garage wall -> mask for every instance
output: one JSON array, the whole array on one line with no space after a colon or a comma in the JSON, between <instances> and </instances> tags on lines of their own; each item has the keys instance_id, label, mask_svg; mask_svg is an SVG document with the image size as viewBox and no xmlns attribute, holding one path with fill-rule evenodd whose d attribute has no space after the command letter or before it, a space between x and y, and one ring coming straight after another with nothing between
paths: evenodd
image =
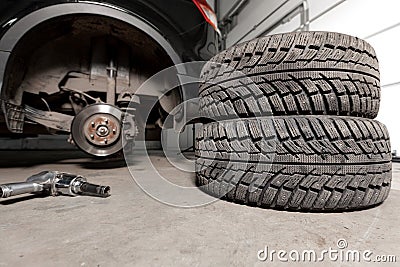
<instances>
[{"instance_id":1,"label":"garage wall","mask_svg":"<svg viewBox=\"0 0 400 267\"><path fill-rule=\"evenodd\" d=\"M341 3L335 8L310 24L310 30L324 30L341 32L350 34L367 40L375 49L380 63L382 94L381 108L377 119L386 124L391 135L392 149L397 151L400 156L400 125L395 117L398 109L400 97L400 70L399 66L400 62L400 18L399 14L400 10L400 1L396 0L348 0L346 1L329 1L332 3L337 2ZM324 8L320 0L310 0L310 13L314 9L323 10Z\"/></svg>"},{"instance_id":2,"label":"garage wall","mask_svg":"<svg viewBox=\"0 0 400 267\"><path fill-rule=\"evenodd\" d=\"M309 30L333 31L345 33L365 39L374 46L380 62L382 94L381 108L377 119L386 124L390 132L392 143L392 148L400 157L400 125L395 117L400 105L400 17L400 0L383 0L379 1L373 0L308 0L309 12ZM295 0L267 1L250 0L246 7L238 17L238 25L229 34L227 40L227 46L236 43L241 35L238 31L246 31L259 22L262 14L270 14L273 9L283 3L288 7L290 1L292 6L298 5L300 1ZM299 14L290 21L280 25L269 33L289 32L298 30L301 24ZM230 0L221 0L221 16L226 9L236 1ZM283 17L288 13L288 8L282 8L274 14L275 18ZM257 32L261 32L271 26L275 22L269 21L257 29ZM241 41L253 38L255 34L251 34ZM252 11L254 11L254 15L250 15Z\"/></svg>"},{"instance_id":3,"label":"garage wall","mask_svg":"<svg viewBox=\"0 0 400 267\"><path fill-rule=\"evenodd\" d=\"M234 27L232 29L226 37L226 46L228 47L241 42L255 38L262 33L272 25L280 21L284 15L291 11L303 1L301 0L248 0L247 3L235 19L237 20L238 24ZM222 19L226 16L228 12L236 2L241 0L219 0L219 18Z\"/></svg>"}]
</instances>

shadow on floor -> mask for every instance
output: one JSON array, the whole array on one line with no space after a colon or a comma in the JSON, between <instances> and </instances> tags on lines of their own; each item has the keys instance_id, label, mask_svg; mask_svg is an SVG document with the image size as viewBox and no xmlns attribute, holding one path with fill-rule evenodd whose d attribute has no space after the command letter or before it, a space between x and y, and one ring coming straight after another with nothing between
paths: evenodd
<instances>
[{"instance_id":1,"label":"shadow on floor","mask_svg":"<svg viewBox=\"0 0 400 267\"><path fill-rule=\"evenodd\" d=\"M48 195L44 194L31 194L29 195L21 196L17 196L9 199L3 200L0 201L0 205L10 205L34 199L50 197Z\"/></svg>"},{"instance_id":2,"label":"shadow on floor","mask_svg":"<svg viewBox=\"0 0 400 267\"><path fill-rule=\"evenodd\" d=\"M28 167L49 164L54 164L77 165L85 169L114 169L126 167L127 165L122 153L117 154L113 156L105 158L96 158L77 150L63 151L43 151L45 150L15 151L0 151L0 169L5 168ZM162 150L149 150L147 154L157 157L166 157ZM196 159L193 152L183 153L183 156L190 161ZM135 164L134 160L129 163L131 164Z\"/></svg>"},{"instance_id":3,"label":"shadow on floor","mask_svg":"<svg viewBox=\"0 0 400 267\"><path fill-rule=\"evenodd\" d=\"M0 151L0 168L29 167L46 164L64 164L79 165L85 169L111 169L125 167L126 163L121 154L119 155L108 158L95 158L80 151Z\"/></svg>"}]
</instances>

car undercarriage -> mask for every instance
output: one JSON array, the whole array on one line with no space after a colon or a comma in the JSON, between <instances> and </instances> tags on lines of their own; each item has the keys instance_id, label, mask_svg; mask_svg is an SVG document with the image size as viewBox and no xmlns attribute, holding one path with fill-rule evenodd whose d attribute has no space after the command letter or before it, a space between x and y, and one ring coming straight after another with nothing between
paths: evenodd
<instances>
[{"instance_id":1,"label":"car undercarriage","mask_svg":"<svg viewBox=\"0 0 400 267\"><path fill-rule=\"evenodd\" d=\"M170 111L181 102L181 94L178 87L161 96L150 92L138 95L136 93L141 84L154 74L172 65L172 61L163 49L143 31L118 20L96 16L75 15L62 17L40 25L30 32L19 42L10 59L8 74L5 79L2 94L4 112L7 117L8 127L17 133L23 133L24 127L34 128L33 133L46 133L55 134L63 132L73 134L70 140L87 153L97 156L108 156L122 150L122 139L131 140L136 137L144 139L148 136L159 136L163 121ZM120 138L122 130L122 120L132 129L125 138ZM153 107L148 118L145 106L150 102L154 102L155 97L158 104ZM161 89L166 84L157 84ZM136 136L143 132L141 137Z\"/></svg>"}]
</instances>

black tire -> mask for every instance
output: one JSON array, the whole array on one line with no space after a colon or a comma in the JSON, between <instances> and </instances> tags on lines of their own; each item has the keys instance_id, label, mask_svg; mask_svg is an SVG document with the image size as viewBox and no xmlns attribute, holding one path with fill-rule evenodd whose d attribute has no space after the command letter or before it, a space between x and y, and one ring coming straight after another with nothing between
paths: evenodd
<instances>
[{"instance_id":1,"label":"black tire","mask_svg":"<svg viewBox=\"0 0 400 267\"><path fill-rule=\"evenodd\" d=\"M336 115L375 118L379 112L380 94L380 85L378 63L374 49L366 42L358 38L338 33L324 32L300 32L267 36L237 45L217 55L208 62L203 69L202 74L203 83L200 87L200 109L203 116L219 119L238 116L243 118L273 114L278 115ZM232 108L224 111L223 106ZM258 86L248 86L252 83Z\"/></svg>"},{"instance_id":2,"label":"black tire","mask_svg":"<svg viewBox=\"0 0 400 267\"><path fill-rule=\"evenodd\" d=\"M224 197L228 200L254 206L296 210L341 210L365 208L383 202L389 194L391 179L391 152L388 132L383 124L369 119L350 117L322 116L283 116L274 118L245 119L210 123L197 131L196 153L197 159L196 165L198 185L206 192L217 197ZM273 132L277 133L273 139Z\"/></svg>"}]
</instances>

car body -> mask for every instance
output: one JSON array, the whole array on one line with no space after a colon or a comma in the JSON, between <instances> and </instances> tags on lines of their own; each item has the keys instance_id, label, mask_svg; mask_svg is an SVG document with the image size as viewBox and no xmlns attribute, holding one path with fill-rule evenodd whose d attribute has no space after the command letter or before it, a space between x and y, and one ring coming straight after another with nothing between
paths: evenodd
<instances>
[{"instance_id":1,"label":"car body","mask_svg":"<svg viewBox=\"0 0 400 267\"><path fill-rule=\"evenodd\" d=\"M54 0L4 0L0 9L0 94L4 119L7 129L3 134L28 134L70 132L67 116L74 117L88 106L99 102L124 109L127 103L139 96L141 105L154 96L160 100L156 109L145 123L136 113L139 127L152 129L176 106L183 101L197 96L196 90L186 90L181 87L166 92L162 83L150 92L136 96L136 91L145 80L162 70L177 64L177 72L187 76L192 71L180 63L209 60L217 51L216 32L200 11L196 1L186 0L108 0L104 1Z\"/></svg>"}]
</instances>

